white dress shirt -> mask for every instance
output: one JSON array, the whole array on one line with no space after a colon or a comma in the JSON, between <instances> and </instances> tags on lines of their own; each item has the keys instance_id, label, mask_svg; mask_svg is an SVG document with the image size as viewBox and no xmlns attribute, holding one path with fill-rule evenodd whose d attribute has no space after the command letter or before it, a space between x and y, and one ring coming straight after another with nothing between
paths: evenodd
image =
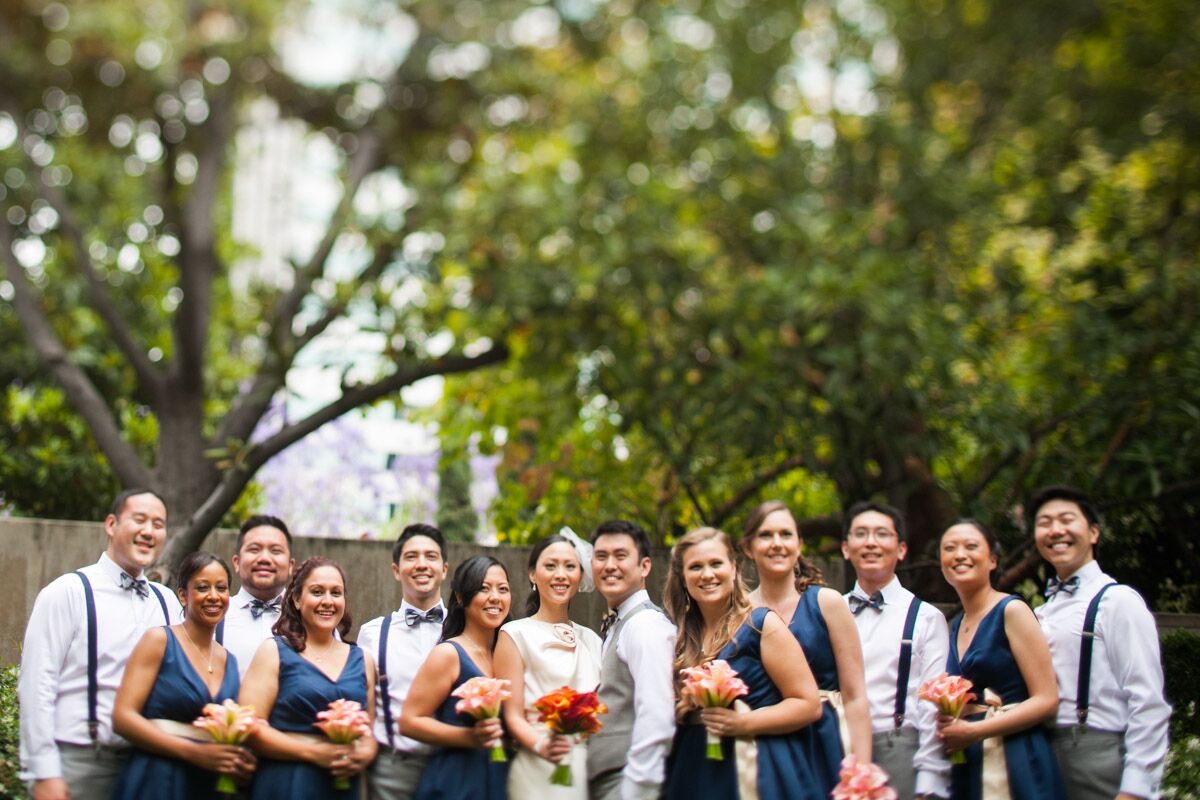
<instances>
[{"instance_id":1,"label":"white dress shirt","mask_svg":"<svg viewBox=\"0 0 1200 800\"><path fill-rule=\"evenodd\" d=\"M673 663L677 630L665 615L656 611L648 611L639 614L633 621L622 627L616 641L610 636L604 643L602 653L615 646L617 656L629 669L634 685L634 720L631 732L630 749L622 774L620 793L621 800L636 800L647 797L656 797L665 777L666 756L675 733ZM636 592L619 605L614 625L622 620L630 611L649 600L648 592L644 589Z\"/></svg>"},{"instance_id":2,"label":"white dress shirt","mask_svg":"<svg viewBox=\"0 0 1200 800\"><path fill-rule=\"evenodd\" d=\"M237 661L240 679L244 677L256 652L262 643L273 636L271 629L280 617L280 611L264 611L256 621L253 617L250 609L255 597L243 587L231 599L224 622L223 645L229 653L233 654ZM277 598L282 604L283 590Z\"/></svg>"},{"instance_id":3,"label":"white dress shirt","mask_svg":"<svg viewBox=\"0 0 1200 800\"><path fill-rule=\"evenodd\" d=\"M427 613L404 601L397 612L365 622L358 632L358 645L371 655L379 668L378 649L383 623L391 624L387 645L387 669L389 685L390 709L393 726L397 726L403 704L417 672L441 638L442 625L424 621L410 627L405 620L405 611L410 608L422 615ZM431 746L399 734L398 730L392 730L395 750L402 753L421 754L431 752ZM385 748L389 745L383 710L383 693L377 690L374 729L375 739ZM445 609L440 601L429 609L441 608L445 615Z\"/></svg>"},{"instance_id":4,"label":"white dress shirt","mask_svg":"<svg viewBox=\"0 0 1200 800\"><path fill-rule=\"evenodd\" d=\"M1130 586L1115 585L1104 594L1097 613L1091 670L1087 727L1097 730L1124 733L1125 757L1120 791L1143 797L1158 797L1168 743L1168 725L1171 709L1165 700L1158 634L1155 622L1142 597ZM1074 595L1061 591L1035 610L1050 647L1060 695L1057 726L1070 728L1077 723L1076 708L1080 649L1084 618L1090 601L1104 585L1115 582L1093 560L1074 573L1081 580Z\"/></svg>"},{"instance_id":5,"label":"white dress shirt","mask_svg":"<svg viewBox=\"0 0 1200 800\"><path fill-rule=\"evenodd\" d=\"M922 683L945 672L949 645L947 622L943 614L931 603L923 603L919 609L914 632L904 726L916 728L919 744L914 761L916 773L915 795L933 794L944 797L950 795L949 763L936 736L936 709L932 703L918 700L917 693ZM902 586L898 578L894 576L881 590L884 604L880 611L867 606L854 617L863 649L866 688L873 731L877 733L893 731L902 634L909 607L914 595ZM868 596L857 582L850 594Z\"/></svg>"},{"instance_id":6,"label":"white dress shirt","mask_svg":"<svg viewBox=\"0 0 1200 800\"><path fill-rule=\"evenodd\" d=\"M54 580L38 594L25 633L18 690L21 707L20 732L21 779L28 781L62 777L57 742L79 745L91 745L88 726L88 619L84 589L79 577L70 572ZM97 563L82 568L93 589L97 621L97 691L98 743L118 747L126 743L112 732L112 706L130 654L147 629L169 623L153 590L146 597L120 587L121 568L104 553ZM162 584L152 584L163 596L171 623L181 620L181 606L175 594Z\"/></svg>"}]
</instances>

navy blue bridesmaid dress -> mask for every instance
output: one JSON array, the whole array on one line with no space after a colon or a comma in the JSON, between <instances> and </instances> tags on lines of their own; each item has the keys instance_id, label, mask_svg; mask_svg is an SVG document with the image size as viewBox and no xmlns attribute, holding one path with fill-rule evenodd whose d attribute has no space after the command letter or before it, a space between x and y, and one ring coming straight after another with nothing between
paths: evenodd
<instances>
[{"instance_id":1,"label":"navy blue bridesmaid dress","mask_svg":"<svg viewBox=\"0 0 1200 800\"><path fill-rule=\"evenodd\" d=\"M490 762L490 748L477 748L439 747L431 754L414 797L423 800L502 800L506 799L507 762ZM460 713L454 708L460 699L449 693L433 716L436 720L447 724L462 727L472 727L476 720L469 715ZM459 672L450 689L451 693L471 678L485 676L457 642L449 642L458 652Z\"/></svg>"},{"instance_id":2,"label":"navy blue bridesmaid dress","mask_svg":"<svg viewBox=\"0 0 1200 800\"><path fill-rule=\"evenodd\" d=\"M367 686L363 650L352 645L346 662L336 682L291 648L282 637L274 637L279 651L279 675L277 696L268 720L271 727L281 732L322 735L320 729L314 727L319 712L326 710L333 701L340 699L357 702L367 708ZM252 800L357 800L359 793L359 776L352 778L350 789L334 789L331 772L308 762L273 760L260 757L253 785Z\"/></svg>"},{"instance_id":3,"label":"navy blue bridesmaid dress","mask_svg":"<svg viewBox=\"0 0 1200 800\"><path fill-rule=\"evenodd\" d=\"M1030 696L1005 631L1004 610L1010 602L1021 600L1017 595L1011 595L1000 602L984 616L965 654L959 656L957 639L962 620L961 615L955 618L950 627L950 646L946 671L952 675L962 675L972 682L977 704L983 702L984 689L991 689L1005 705L1021 702ZM1011 797L1023 800L1065 800L1065 793L1055 757L1045 730L1040 724L1004 737L1003 744ZM964 750L966 762L952 766L952 800L982 800L983 743L974 743Z\"/></svg>"},{"instance_id":4,"label":"navy blue bridesmaid dress","mask_svg":"<svg viewBox=\"0 0 1200 800\"><path fill-rule=\"evenodd\" d=\"M808 586L802 594L789 624L789 629L801 645L819 689L827 691L839 691L837 666L829 633L818 602L821 586ZM838 712L827 702L822 702L822 717L797 733L823 797L827 797L838 783L841 762L845 754L841 739Z\"/></svg>"},{"instance_id":5,"label":"navy blue bridesmaid dress","mask_svg":"<svg viewBox=\"0 0 1200 800\"><path fill-rule=\"evenodd\" d=\"M224 677L215 696L210 695L207 686L188 659L173 631L168 627L166 631L167 641L157 677L142 709L142 715L147 719L167 719L189 725L202 714L204 706L210 703L220 703L227 699L236 699L239 687L238 663L232 653L227 654ZM135 800L146 797L163 798L167 800L196 800L214 797L218 774L179 760L135 749L121 773L113 795L114 800Z\"/></svg>"},{"instance_id":6,"label":"navy blue bridesmaid dress","mask_svg":"<svg viewBox=\"0 0 1200 800\"><path fill-rule=\"evenodd\" d=\"M710 760L706 757L707 733L694 714L677 728L668 764L666 796L667 800L691 800L702 797L708 800L737 800L739 796L736 758L733 737L722 737L723 761ZM757 788L760 800L824 800L829 794L821 790L797 733L757 736ZM749 688L749 694L741 698L752 710L781 702L782 695L767 673L761 658L761 633L768 609L757 608L716 657L727 662Z\"/></svg>"}]
</instances>

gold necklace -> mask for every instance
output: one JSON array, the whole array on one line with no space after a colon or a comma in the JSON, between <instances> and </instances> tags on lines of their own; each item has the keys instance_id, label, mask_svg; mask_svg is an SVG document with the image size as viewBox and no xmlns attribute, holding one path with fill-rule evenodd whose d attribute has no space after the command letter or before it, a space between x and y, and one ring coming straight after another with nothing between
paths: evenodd
<instances>
[{"instance_id":1,"label":"gold necklace","mask_svg":"<svg viewBox=\"0 0 1200 800\"><path fill-rule=\"evenodd\" d=\"M208 651L207 671L209 674L213 674L212 662L213 658L214 642L210 640ZM184 626L185 634L198 655L202 655L199 647L196 643L189 630Z\"/></svg>"}]
</instances>

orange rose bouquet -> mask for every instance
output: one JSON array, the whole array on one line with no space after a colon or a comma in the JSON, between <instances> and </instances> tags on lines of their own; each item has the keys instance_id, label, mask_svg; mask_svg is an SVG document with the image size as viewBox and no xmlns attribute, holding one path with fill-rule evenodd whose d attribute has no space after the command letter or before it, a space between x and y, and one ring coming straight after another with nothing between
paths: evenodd
<instances>
[{"instance_id":1,"label":"orange rose bouquet","mask_svg":"<svg viewBox=\"0 0 1200 800\"><path fill-rule=\"evenodd\" d=\"M227 699L221 704L210 703L204 707L202 715L193 721L192 725L209 733L214 743L226 745L242 745L258 723L253 706L240 706L231 699ZM232 777L228 775L220 775L216 787L218 793L233 795L237 793L238 789Z\"/></svg>"},{"instance_id":2,"label":"orange rose bouquet","mask_svg":"<svg viewBox=\"0 0 1200 800\"><path fill-rule=\"evenodd\" d=\"M511 697L509 689L510 681L504 679L490 678L480 676L469 679L452 692L452 696L461 698L455 707L457 712L466 714L477 720L499 717L503 701ZM490 758L491 762L504 762L508 760L498 739L491 746Z\"/></svg>"},{"instance_id":3,"label":"orange rose bouquet","mask_svg":"<svg viewBox=\"0 0 1200 800\"><path fill-rule=\"evenodd\" d=\"M358 702L339 699L332 702L328 709L317 714L318 721L313 725L321 730L330 741L336 744L351 744L361 736L371 735L370 719L369 715ZM350 780L346 778L334 778L333 787L340 790L350 788Z\"/></svg>"},{"instance_id":4,"label":"orange rose bouquet","mask_svg":"<svg viewBox=\"0 0 1200 800\"><path fill-rule=\"evenodd\" d=\"M679 693L700 708L730 708L736 699L748 693L748 688L726 661L718 659L698 667L681 669L682 683ZM723 760L720 738L709 732L707 739L706 757L711 760Z\"/></svg>"},{"instance_id":5,"label":"orange rose bouquet","mask_svg":"<svg viewBox=\"0 0 1200 800\"><path fill-rule=\"evenodd\" d=\"M935 704L940 714L957 719L961 717L968 703L975 699L976 695L970 691L973 687L972 681L960 676L950 676L947 672L923 683L918 692L918 698ZM965 755L961 750L950 755L950 764L965 764Z\"/></svg>"},{"instance_id":6,"label":"orange rose bouquet","mask_svg":"<svg viewBox=\"0 0 1200 800\"><path fill-rule=\"evenodd\" d=\"M586 737L599 731L603 726L597 716L607 713L607 707L600 701L596 692L578 692L566 686L540 697L533 705L539 713L539 722L545 723L552 734L558 735ZM556 767L551 777L551 785L571 786L573 782L568 753Z\"/></svg>"}]
</instances>

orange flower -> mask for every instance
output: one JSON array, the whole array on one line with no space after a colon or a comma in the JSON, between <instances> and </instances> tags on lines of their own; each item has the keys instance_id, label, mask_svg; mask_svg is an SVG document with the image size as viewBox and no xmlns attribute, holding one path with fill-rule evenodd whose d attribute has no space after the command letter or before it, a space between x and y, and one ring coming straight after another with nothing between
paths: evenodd
<instances>
[{"instance_id":1,"label":"orange flower","mask_svg":"<svg viewBox=\"0 0 1200 800\"><path fill-rule=\"evenodd\" d=\"M563 735L580 734L589 735L597 732L603 727L597 715L607 713L607 707L599 701L598 695L594 692L578 692L568 687L564 686L541 697L534 703L534 707L539 713L539 721L545 723L553 733Z\"/></svg>"}]
</instances>

